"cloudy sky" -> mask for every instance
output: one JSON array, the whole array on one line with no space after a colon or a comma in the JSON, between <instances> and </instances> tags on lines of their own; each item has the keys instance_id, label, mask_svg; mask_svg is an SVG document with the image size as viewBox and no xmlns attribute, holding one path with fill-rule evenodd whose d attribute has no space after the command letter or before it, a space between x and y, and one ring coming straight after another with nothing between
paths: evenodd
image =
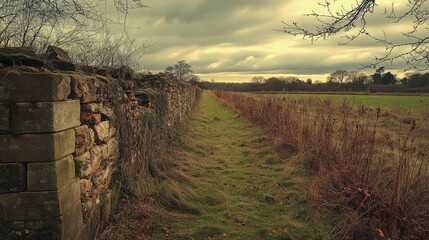
<instances>
[{"instance_id":1,"label":"cloudy sky","mask_svg":"<svg viewBox=\"0 0 429 240\"><path fill-rule=\"evenodd\" d=\"M302 23L307 26L312 26L313 21L301 15L319 7L316 1L288 0L143 0L150 7L132 11L128 18L128 24L136 36L141 39L151 39L153 46L147 49L144 58L144 67L153 72L163 71L167 65L173 65L180 60L186 60L203 80L228 81L249 81L254 76L297 76L302 79L325 80L328 73L339 69L356 70L363 64L370 63L375 55L383 53L384 48L370 39L361 38L347 46L339 46L340 36L318 41L313 44L308 40L275 31L283 28L282 21ZM376 34L382 34L384 30L392 38L398 37L406 26L390 24L382 15L386 6L377 6L376 11L371 18L369 28ZM401 73L405 67L399 63L385 64L386 70ZM355 0L343 1L347 7L355 4ZM375 72L369 68L368 73ZM396 7L402 6L398 3Z\"/></svg>"}]
</instances>

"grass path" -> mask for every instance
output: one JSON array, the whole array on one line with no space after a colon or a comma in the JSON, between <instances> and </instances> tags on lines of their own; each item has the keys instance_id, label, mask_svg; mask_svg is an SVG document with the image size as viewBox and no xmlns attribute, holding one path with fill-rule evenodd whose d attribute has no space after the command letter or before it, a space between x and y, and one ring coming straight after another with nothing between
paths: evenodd
<instances>
[{"instance_id":1,"label":"grass path","mask_svg":"<svg viewBox=\"0 0 429 240\"><path fill-rule=\"evenodd\" d=\"M219 104L213 97L205 93L190 123L189 131L184 138L184 144L175 151L175 158L190 180L186 183L169 183L169 187L164 193L168 195L173 187L183 189L180 184L186 184L188 188L182 200L178 194L169 197L182 204L168 204L143 224L151 228L151 239L324 239L325 229L317 214L309 206L297 185L304 173L297 170L292 171L287 168L293 166L294 153L290 151L277 152L272 141L265 133L231 111Z\"/></svg>"}]
</instances>

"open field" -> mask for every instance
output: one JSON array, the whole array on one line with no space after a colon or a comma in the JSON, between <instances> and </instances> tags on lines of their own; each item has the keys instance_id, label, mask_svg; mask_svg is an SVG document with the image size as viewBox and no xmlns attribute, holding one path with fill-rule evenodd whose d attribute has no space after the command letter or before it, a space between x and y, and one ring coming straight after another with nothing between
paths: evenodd
<instances>
[{"instance_id":1,"label":"open field","mask_svg":"<svg viewBox=\"0 0 429 240\"><path fill-rule=\"evenodd\" d=\"M353 105L357 107L364 106L372 108L380 108L384 110L405 111L410 111L415 113L422 112L429 112L429 96L420 96L376 95L359 95L355 94L351 95L341 94L316 94L308 93L310 94L302 93L287 93L283 94L264 94L264 96L270 96L289 99L290 100L294 100L302 98L317 98L325 100L328 99L336 103L341 103L345 100L349 101Z\"/></svg>"},{"instance_id":2,"label":"open field","mask_svg":"<svg viewBox=\"0 0 429 240\"><path fill-rule=\"evenodd\" d=\"M420 110L413 113L403 113L392 110L383 110L357 106L345 101L331 101L327 99L305 97L289 99L285 96L260 96L249 94L215 91L214 93L221 102L252 121L256 125L262 126L283 139L283 143L291 147L304 156L302 168L314 170L314 177L309 179L307 193L321 210L331 216L343 215L345 224L339 224L334 232L337 237L348 239L427 239L429 219L429 146L428 121Z\"/></svg>"},{"instance_id":3,"label":"open field","mask_svg":"<svg viewBox=\"0 0 429 240\"><path fill-rule=\"evenodd\" d=\"M368 113L375 112L380 108L380 115L377 119L377 127L394 136L404 138L409 132L409 123L416 122L415 130L410 133L411 137L420 141L429 141L429 96L378 95L358 94L322 94L300 93L274 93L270 94L254 94L255 96L267 98L277 98L290 103L301 105L306 109L311 101L315 107L323 101L333 102L339 109L344 104L353 106L356 111L364 111ZM366 118L367 121L371 121L371 118Z\"/></svg>"}]
</instances>

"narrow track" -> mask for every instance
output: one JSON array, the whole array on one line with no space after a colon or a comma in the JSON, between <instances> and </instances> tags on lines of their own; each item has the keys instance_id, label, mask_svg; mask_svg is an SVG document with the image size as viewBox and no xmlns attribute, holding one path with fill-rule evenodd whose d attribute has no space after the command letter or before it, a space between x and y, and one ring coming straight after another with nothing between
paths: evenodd
<instances>
[{"instance_id":1,"label":"narrow track","mask_svg":"<svg viewBox=\"0 0 429 240\"><path fill-rule=\"evenodd\" d=\"M301 168L293 150L276 146L275 141L261 129L253 125L216 101L214 97L205 92L189 124L188 130L182 138L184 142L174 150L173 160L178 165L171 168L179 171L181 177L167 177L161 184L156 204L136 203L134 209L121 225L128 226L128 230L118 228L116 237L108 239L211 239L241 239L245 240L268 239L327 239L327 227L314 210L303 194L302 183L309 175Z\"/></svg>"}]
</instances>

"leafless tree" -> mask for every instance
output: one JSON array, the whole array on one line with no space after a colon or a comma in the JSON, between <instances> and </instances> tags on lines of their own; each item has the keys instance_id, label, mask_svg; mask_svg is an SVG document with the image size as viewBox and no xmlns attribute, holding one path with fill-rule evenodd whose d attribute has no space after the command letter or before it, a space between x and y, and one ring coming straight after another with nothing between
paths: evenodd
<instances>
[{"instance_id":1,"label":"leafless tree","mask_svg":"<svg viewBox=\"0 0 429 240\"><path fill-rule=\"evenodd\" d=\"M37 43L41 46L47 45L42 42L49 42L53 36L59 29L63 29L67 26L75 26L81 29L88 27L90 22L93 23L98 22L101 18L100 12L96 10L97 6L90 1L66 0L61 1L49 0L3 0L0 6L0 46L30 46L34 47Z\"/></svg>"},{"instance_id":2,"label":"leafless tree","mask_svg":"<svg viewBox=\"0 0 429 240\"><path fill-rule=\"evenodd\" d=\"M124 65L126 65L135 69L141 69L142 58L147 47L151 46L150 39L143 41L139 41L135 38L125 35L114 35L109 29L105 29L103 32L99 32L92 37L78 40L67 45L67 48L73 60L77 63L83 65L87 65L99 67L103 67L109 69L118 67Z\"/></svg>"},{"instance_id":3,"label":"leafless tree","mask_svg":"<svg viewBox=\"0 0 429 240\"><path fill-rule=\"evenodd\" d=\"M316 27L312 29L305 27L296 22L284 22L285 25L282 31L295 36L301 36L309 39L313 42L320 39L325 39L335 34L343 33L346 40L342 44L347 44L359 37L363 36L367 36L380 43L386 46L386 52L381 56L375 57L373 63L365 67L375 67L381 63L402 60L408 65L410 69L423 70L429 68L429 29L428 25L429 13L429 1L425 0L407 0L407 4L405 8L400 8L392 1L391 7L384 9L384 14L386 18L390 19L392 23L410 23L410 29L402 34L405 40L401 41L397 41L389 40L387 33L383 33L381 38L367 29L370 23L369 15L374 13L374 9L380 6L377 5L378 0L361 0L351 1L329 0L317 3L326 10L322 12L313 11L304 15L315 20Z\"/></svg>"},{"instance_id":4,"label":"leafless tree","mask_svg":"<svg viewBox=\"0 0 429 240\"><path fill-rule=\"evenodd\" d=\"M167 66L165 70L165 74L166 73L170 75L174 75L174 67L172 66Z\"/></svg>"},{"instance_id":5,"label":"leafless tree","mask_svg":"<svg viewBox=\"0 0 429 240\"><path fill-rule=\"evenodd\" d=\"M139 0L0 0L0 47L31 46L38 52L42 52L50 45L62 47L70 51L78 63L108 67L115 65L135 65L148 45L147 41L139 41L129 36L126 31L126 18L131 9L147 7ZM111 4L122 15L124 20L120 22L110 19L105 13ZM112 24L121 25L125 30L118 34L112 34L109 28Z\"/></svg>"},{"instance_id":6,"label":"leafless tree","mask_svg":"<svg viewBox=\"0 0 429 240\"><path fill-rule=\"evenodd\" d=\"M342 90L344 90L344 83L348 82L350 80L350 76L348 71L344 70L336 70L335 72L331 73L328 77L328 81L333 82L337 82L339 83Z\"/></svg>"},{"instance_id":7,"label":"leafless tree","mask_svg":"<svg viewBox=\"0 0 429 240\"><path fill-rule=\"evenodd\" d=\"M192 69L192 66L185 62L187 61L184 60L180 60L173 66L167 66L165 72L168 73L172 73L173 76L177 77L178 80L183 81L189 81L192 76L193 76L194 72Z\"/></svg>"},{"instance_id":8,"label":"leafless tree","mask_svg":"<svg viewBox=\"0 0 429 240\"><path fill-rule=\"evenodd\" d=\"M252 79L252 83L261 84L263 83L265 79L263 78L265 77L259 76L254 76Z\"/></svg>"},{"instance_id":9,"label":"leafless tree","mask_svg":"<svg viewBox=\"0 0 429 240\"><path fill-rule=\"evenodd\" d=\"M358 83L369 84L371 80L369 76L364 73L357 71L348 71L348 78L350 82L354 83Z\"/></svg>"}]
</instances>

